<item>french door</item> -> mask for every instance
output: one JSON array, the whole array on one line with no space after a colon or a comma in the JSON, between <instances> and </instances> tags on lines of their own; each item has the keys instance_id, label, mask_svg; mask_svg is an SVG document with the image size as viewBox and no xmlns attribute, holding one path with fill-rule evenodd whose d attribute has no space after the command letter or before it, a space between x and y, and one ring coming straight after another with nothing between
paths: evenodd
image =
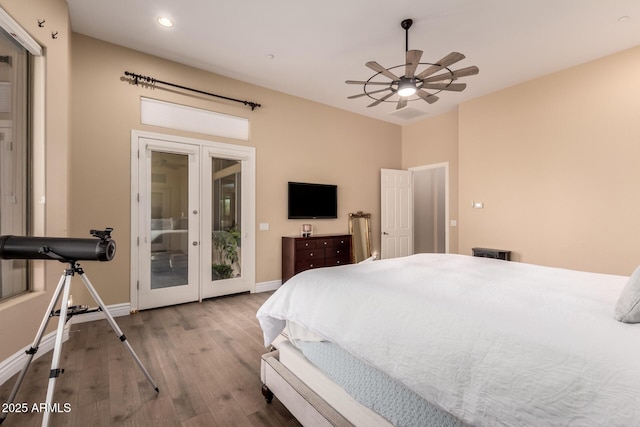
<instances>
[{"instance_id":1,"label":"french door","mask_svg":"<svg viewBox=\"0 0 640 427\"><path fill-rule=\"evenodd\" d=\"M132 135L133 160L132 205L132 309L144 309L196 301L216 296L253 290L255 285L254 226L254 197L255 152L253 148L134 131Z\"/></svg>"}]
</instances>

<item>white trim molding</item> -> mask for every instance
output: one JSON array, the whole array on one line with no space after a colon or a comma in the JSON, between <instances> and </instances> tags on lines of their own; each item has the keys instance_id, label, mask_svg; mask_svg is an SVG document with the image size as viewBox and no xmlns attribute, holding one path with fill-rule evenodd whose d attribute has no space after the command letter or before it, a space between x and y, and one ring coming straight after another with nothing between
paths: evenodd
<instances>
[{"instance_id":1,"label":"white trim molding","mask_svg":"<svg viewBox=\"0 0 640 427\"><path fill-rule=\"evenodd\" d=\"M42 48L18 23L1 8L0 9L0 26L21 45L30 52L33 56L42 56Z\"/></svg>"},{"instance_id":2,"label":"white trim molding","mask_svg":"<svg viewBox=\"0 0 640 427\"><path fill-rule=\"evenodd\" d=\"M72 324L84 323L92 321L106 319L105 314L101 311L97 311L75 316L71 318ZM120 317L125 316L131 314L131 303L122 303L108 306L107 308L112 317Z\"/></svg>"},{"instance_id":3,"label":"white trim molding","mask_svg":"<svg viewBox=\"0 0 640 427\"><path fill-rule=\"evenodd\" d=\"M282 280L275 280L273 281L272 281L256 283L255 290L256 293L274 291L278 289L282 284Z\"/></svg>"},{"instance_id":4,"label":"white trim molding","mask_svg":"<svg viewBox=\"0 0 640 427\"><path fill-rule=\"evenodd\" d=\"M0 363L0 384L3 384L16 374L21 371L25 364L28 356L26 351L30 349L33 343L31 343L5 360ZM34 361L55 347L56 332L55 330L44 336L41 340L38 350L34 355ZM63 337L63 342L67 341L69 337L69 331L70 325L68 322L65 326Z\"/></svg>"}]
</instances>

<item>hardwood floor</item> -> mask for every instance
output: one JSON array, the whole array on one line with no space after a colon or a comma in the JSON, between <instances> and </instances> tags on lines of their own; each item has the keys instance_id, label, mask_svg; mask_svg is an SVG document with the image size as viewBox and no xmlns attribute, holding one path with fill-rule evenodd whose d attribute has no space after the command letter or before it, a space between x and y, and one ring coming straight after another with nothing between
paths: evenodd
<instances>
[{"instance_id":1,"label":"hardwood floor","mask_svg":"<svg viewBox=\"0 0 640 427\"><path fill-rule=\"evenodd\" d=\"M106 320L71 325L70 339L63 345L60 367L66 371L56 380L54 399L64 411L66 403L70 411L53 414L51 426L179 426L183 427L212 426L283 426L292 427L300 425L276 398L268 405L260 392L260 356L266 352L255 313L271 293L257 293L232 296L151 310L115 319L125 336L159 388L159 394L154 390ZM30 409L34 403L45 402L52 351L32 363L16 398L15 403L27 403ZM43 414L29 411L25 414L10 413L2 426L40 426ZM0 400L5 403L18 375L0 386Z\"/></svg>"}]
</instances>

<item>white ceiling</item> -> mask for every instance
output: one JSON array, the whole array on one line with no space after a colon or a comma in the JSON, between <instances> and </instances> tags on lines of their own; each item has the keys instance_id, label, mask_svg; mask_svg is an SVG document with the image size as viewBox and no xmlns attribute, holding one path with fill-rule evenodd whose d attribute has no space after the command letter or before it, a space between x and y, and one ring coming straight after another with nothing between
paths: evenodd
<instances>
[{"instance_id":1,"label":"white ceiling","mask_svg":"<svg viewBox=\"0 0 640 427\"><path fill-rule=\"evenodd\" d=\"M390 122L404 124L434 116L453 109L460 103L497 90L626 49L640 45L640 0L634 0L305 0L240 0L226 1L204 0L68 0L72 31L239 80ZM462 52L467 57L450 68L456 69L474 65L481 69L478 75L461 78L468 85L464 92L441 92L439 101L430 105L420 99L409 102L407 112L415 112L418 118L406 119L393 115L397 104L385 102L375 107L366 108L373 101L367 96L351 100L346 98L362 91L362 86L344 84L346 80L366 80L375 73L363 64L373 60L387 68L405 63L405 32L399 24L407 17L415 21L409 32L409 49L423 50L422 62L435 62L452 51ZM160 16L167 16L176 22L172 29L161 28L155 20ZM198 87L198 89L232 97L223 87ZM189 86L189 81L173 82ZM162 81L163 75L151 75ZM248 99L260 103L261 99Z\"/></svg>"}]
</instances>

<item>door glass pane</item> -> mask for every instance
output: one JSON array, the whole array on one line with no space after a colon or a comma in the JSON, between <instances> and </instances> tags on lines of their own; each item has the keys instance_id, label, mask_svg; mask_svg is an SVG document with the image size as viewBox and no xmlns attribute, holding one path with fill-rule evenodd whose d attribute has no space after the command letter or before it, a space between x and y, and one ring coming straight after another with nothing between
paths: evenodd
<instances>
[{"instance_id":1,"label":"door glass pane","mask_svg":"<svg viewBox=\"0 0 640 427\"><path fill-rule=\"evenodd\" d=\"M212 280L219 280L240 277L241 273L241 208L240 204L241 196L241 161L216 158L212 158L213 183L212 188L212 256Z\"/></svg>"},{"instance_id":2,"label":"door glass pane","mask_svg":"<svg viewBox=\"0 0 640 427\"><path fill-rule=\"evenodd\" d=\"M189 203L188 192L188 155L157 152L151 151L151 197L150 202L151 272L151 289L163 288L188 284L188 209Z\"/></svg>"}]
</instances>

